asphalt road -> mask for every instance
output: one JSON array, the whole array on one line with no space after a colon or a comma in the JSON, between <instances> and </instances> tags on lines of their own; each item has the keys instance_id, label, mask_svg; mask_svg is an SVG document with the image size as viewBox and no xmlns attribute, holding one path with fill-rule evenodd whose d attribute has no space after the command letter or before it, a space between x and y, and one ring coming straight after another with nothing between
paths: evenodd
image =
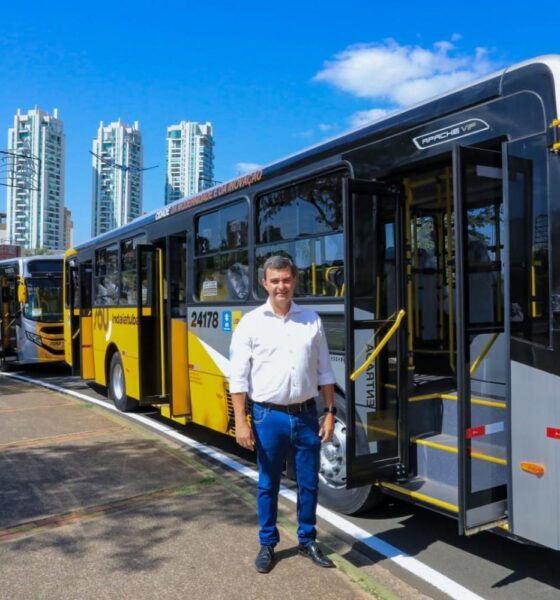
<instances>
[{"instance_id":1,"label":"asphalt road","mask_svg":"<svg viewBox=\"0 0 560 600\"><path fill-rule=\"evenodd\" d=\"M457 522L439 514L402 502L390 499L384 506L359 517L348 517L352 522L455 581L483 598L492 599L524 600L529 597L537 597L541 600L557 600L560 596L560 570L557 566L560 556L557 552L533 546L520 544L492 533L482 533L468 538L457 536ZM185 434L198 441L212 446L242 462L254 463L252 455L239 448L231 438L191 425L186 427L177 427ZM88 387L79 378L69 377L67 369L38 367L25 370L22 374L90 395L98 399L102 398L103 390ZM383 566L414 587L434 598L446 597L389 560L383 560ZM361 551L376 561L380 558L367 548L361 547ZM161 419L158 414L146 409L145 414Z\"/></svg>"}]
</instances>

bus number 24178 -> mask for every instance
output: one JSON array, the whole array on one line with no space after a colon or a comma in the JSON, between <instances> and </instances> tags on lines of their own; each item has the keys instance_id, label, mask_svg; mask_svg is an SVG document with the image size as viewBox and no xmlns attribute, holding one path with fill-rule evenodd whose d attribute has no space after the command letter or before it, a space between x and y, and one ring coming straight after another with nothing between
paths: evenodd
<instances>
[{"instance_id":1,"label":"bus number 24178","mask_svg":"<svg viewBox=\"0 0 560 600\"><path fill-rule=\"evenodd\" d=\"M218 328L219 320L219 316L217 311L192 311L190 326L194 328L198 327L201 328Z\"/></svg>"}]
</instances>

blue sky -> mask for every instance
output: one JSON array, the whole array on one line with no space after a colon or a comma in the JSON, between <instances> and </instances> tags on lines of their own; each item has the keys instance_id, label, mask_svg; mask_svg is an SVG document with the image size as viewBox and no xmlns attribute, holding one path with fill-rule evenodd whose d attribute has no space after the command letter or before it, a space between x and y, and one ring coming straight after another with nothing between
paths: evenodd
<instances>
[{"instance_id":1,"label":"blue sky","mask_svg":"<svg viewBox=\"0 0 560 600\"><path fill-rule=\"evenodd\" d=\"M91 143L101 120L107 123L120 118L129 125L138 119L144 140L145 166L160 165L144 174L144 211L163 205L166 127L183 119L213 122L215 142L215 179L226 181L255 165L265 164L395 109L449 89L498 68L539 55L560 52L560 44L553 23L557 16L557 2L495 2L474 0L468 3L434 2L321 1L237 2L146 1L44 2L29 0L23 9L18 2L3 3L0 13L0 149L7 148L7 131L19 106L24 112L36 105L50 112L57 107L66 133L66 205L73 211L76 243L89 238L91 205ZM0 187L0 210L6 210L5 189Z\"/></svg>"}]
</instances>

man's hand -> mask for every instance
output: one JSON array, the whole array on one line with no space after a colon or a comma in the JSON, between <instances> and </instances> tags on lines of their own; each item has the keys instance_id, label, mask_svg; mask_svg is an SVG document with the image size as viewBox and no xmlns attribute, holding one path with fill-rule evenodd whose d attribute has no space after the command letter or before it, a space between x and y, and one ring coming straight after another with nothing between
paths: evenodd
<instances>
[{"instance_id":1,"label":"man's hand","mask_svg":"<svg viewBox=\"0 0 560 600\"><path fill-rule=\"evenodd\" d=\"M321 438L321 442L325 443L331 440L334 430L334 415L331 413L325 413L322 423L319 430L319 437Z\"/></svg>"},{"instance_id":2,"label":"man's hand","mask_svg":"<svg viewBox=\"0 0 560 600\"><path fill-rule=\"evenodd\" d=\"M254 450L255 441L252 430L247 422L247 418L245 412L245 407L246 393L232 393L232 402L234 410L235 420L236 440L238 444L244 448L251 450Z\"/></svg>"},{"instance_id":3,"label":"man's hand","mask_svg":"<svg viewBox=\"0 0 560 600\"><path fill-rule=\"evenodd\" d=\"M238 444L244 448L251 450L254 450L254 446L255 442L252 430L246 421L236 424L236 440Z\"/></svg>"},{"instance_id":4,"label":"man's hand","mask_svg":"<svg viewBox=\"0 0 560 600\"><path fill-rule=\"evenodd\" d=\"M322 443L330 441L334 432L334 413L325 413L319 432ZM326 384L321 387L325 405L325 407L334 407L334 384Z\"/></svg>"}]
</instances>

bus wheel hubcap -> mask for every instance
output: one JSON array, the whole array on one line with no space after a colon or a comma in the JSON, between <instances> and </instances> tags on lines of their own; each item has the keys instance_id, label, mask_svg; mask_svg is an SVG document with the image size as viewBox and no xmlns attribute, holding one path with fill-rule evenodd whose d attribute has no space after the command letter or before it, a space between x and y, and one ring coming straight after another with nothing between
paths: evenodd
<instances>
[{"instance_id":1,"label":"bus wheel hubcap","mask_svg":"<svg viewBox=\"0 0 560 600\"><path fill-rule=\"evenodd\" d=\"M121 364L116 364L113 368L111 380L114 394L117 399L122 398L124 393L124 383L123 370Z\"/></svg>"},{"instance_id":2,"label":"bus wheel hubcap","mask_svg":"<svg viewBox=\"0 0 560 600\"><path fill-rule=\"evenodd\" d=\"M319 477L322 482L329 487L334 488L343 488L346 484L346 425L335 417L334 433L330 441L321 445L320 464Z\"/></svg>"}]
</instances>

